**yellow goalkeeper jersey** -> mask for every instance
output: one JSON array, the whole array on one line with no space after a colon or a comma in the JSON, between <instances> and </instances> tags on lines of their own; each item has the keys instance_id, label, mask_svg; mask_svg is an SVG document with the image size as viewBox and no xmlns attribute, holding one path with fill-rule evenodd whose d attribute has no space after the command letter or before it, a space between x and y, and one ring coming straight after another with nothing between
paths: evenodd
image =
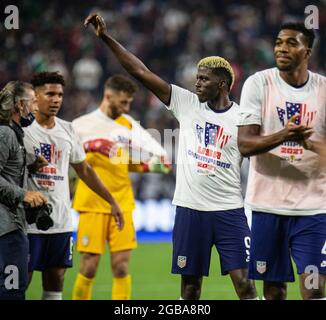
<instances>
[{"instance_id":1,"label":"yellow goalkeeper jersey","mask_svg":"<svg viewBox=\"0 0 326 320\"><path fill-rule=\"evenodd\" d=\"M122 116L115 120L108 117L98 109L94 111L78 118L73 121L73 126L81 138L83 144L86 152L86 160L91 166L119 204L123 212L130 212L134 209L135 205L134 197L131 183L128 172L129 162L129 147L131 139L131 130L132 126L131 122ZM75 192L73 204L73 208L80 212L92 212L105 213L109 214L111 211L110 205L104 200L90 189L87 186L83 181L79 180Z\"/></svg>"}]
</instances>

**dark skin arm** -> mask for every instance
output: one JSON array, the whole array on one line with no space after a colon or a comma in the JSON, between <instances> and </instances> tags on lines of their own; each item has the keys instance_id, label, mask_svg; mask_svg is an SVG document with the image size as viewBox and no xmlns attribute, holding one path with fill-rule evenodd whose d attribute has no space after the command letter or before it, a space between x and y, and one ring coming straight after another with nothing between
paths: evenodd
<instances>
[{"instance_id":1,"label":"dark skin arm","mask_svg":"<svg viewBox=\"0 0 326 320\"><path fill-rule=\"evenodd\" d=\"M248 157L267 152L273 149L281 144L285 141L291 140L300 143L305 140L309 138L313 133L312 129L306 126L302 125L295 125L295 120L301 115L294 115L288 122L283 129L271 135L263 136L260 135L260 131L261 127L258 125L248 125L239 127L238 136L238 141L239 149L241 153L244 157Z\"/></svg>"},{"instance_id":2,"label":"dark skin arm","mask_svg":"<svg viewBox=\"0 0 326 320\"><path fill-rule=\"evenodd\" d=\"M92 25L97 36L109 47L112 52L117 58L120 63L125 70L139 81L147 88L152 92L165 104L169 104L171 93L171 87L169 83L168 83L152 72L145 66L143 62L121 45L121 44L108 34L104 20L100 15L96 14L92 14L86 18L84 24L85 26Z\"/></svg>"},{"instance_id":3,"label":"dark skin arm","mask_svg":"<svg viewBox=\"0 0 326 320\"><path fill-rule=\"evenodd\" d=\"M39 155L32 164L28 165L27 167L29 172L31 173L35 173L37 172L44 167L46 167L48 165L48 161L41 155Z\"/></svg>"},{"instance_id":4,"label":"dark skin arm","mask_svg":"<svg viewBox=\"0 0 326 320\"><path fill-rule=\"evenodd\" d=\"M122 230L124 225L124 218L121 210L119 206L115 200L99 178L95 172L89 164L85 161L77 164L70 164L74 169L81 180L92 190L105 200L111 205L111 213L113 216L119 229Z\"/></svg>"}]
</instances>

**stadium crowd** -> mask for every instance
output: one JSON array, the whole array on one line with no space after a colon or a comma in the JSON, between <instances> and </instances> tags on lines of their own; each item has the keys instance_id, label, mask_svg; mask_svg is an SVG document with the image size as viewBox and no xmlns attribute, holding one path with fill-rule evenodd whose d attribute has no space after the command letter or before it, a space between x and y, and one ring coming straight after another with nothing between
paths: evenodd
<instances>
[{"instance_id":1,"label":"stadium crowd","mask_svg":"<svg viewBox=\"0 0 326 320\"><path fill-rule=\"evenodd\" d=\"M44 71L59 71L67 81L63 106L59 117L69 121L97 107L100 99L104 81L113 73L125 73L111 53L94 38L91 33L82 27L81 20L91 12L100 12L109 23L112 34L118 38L122 44L147 63L148 67L170 82L192 89L196 71L195 64L202 56L217 55L227 57L236 73L236 82L231 93L232 99L239 103L241 87L247 77L257 71L273 66L274 60L272 53L274 37L281 23L290 19L303 19L305 5L316 4L319 9L319 30L314 56L310 61L310 69L325 75L326 67L326 41L319 41L325 39L326 25L326 8L325 1L270 0L266 1L233 1L231 6L227 0L183 0L153 1L149 0L111 1L98 0L90 2L25 0L18 5L20 12L20 29L16 31L1 30L0 35L1 46L0 56L6 58L0 60L0 88L13 79L29 81L33 72ZM145 128L155 128L163 134L163 128L177 128L177 121L160 106L160 102L149 92L139 85L139 92L136 94L131 113ZM176 176L172 174L163 177L155 174L141 175L134 174L135 191L137 199L160 198L172 198Z\"/></svg>"}]
</instances>

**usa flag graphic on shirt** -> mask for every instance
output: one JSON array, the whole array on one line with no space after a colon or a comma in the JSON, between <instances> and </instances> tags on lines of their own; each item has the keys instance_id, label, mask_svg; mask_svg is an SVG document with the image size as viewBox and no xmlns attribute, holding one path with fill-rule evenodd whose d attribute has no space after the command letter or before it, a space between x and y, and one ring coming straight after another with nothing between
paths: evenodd
<instances>
[{"instance_id":1,"label":"usa flag graphic on shirt","mask_svg":"<svg viewBox=\"0 0 326 320\"><path fill-rule=\"evenodd\" d=\"M310 126L315 118L316 114L317 111L307 111L308 109L307 104L299 103L286 102L286 104L285 108L276 107L279 119L283 126L285 125L285 116L288 121L292 116L299 114L301 116L297 118L294 123L297 125L304 124L302 125Z\"/></svg>"},{"instance_id":2,"label":"usa flag graphic on shirt","mask_svg":"<svg viewBox=\"0 0 326 320\"><path fill-rule=\"evenodd\" d=\"M36 156L37 156L41 154L48 162L53 164L57 164L61 156L62 151L57 149L55 145L51 144L44 143L40 143L40 148L38 148L34 147L34 152Z\"/></svg>"},{"instance_id":3,"label":"usa flag graphic on shirt","mask_svg":"<svg viewBox=\"0 0 326 320\"><path fill-rule=\"evenodd\" d=\"M207 122L205 124L205 129L200 126L196 123L196 130L198 139L200 143L204 142L205 147L211 146L215 146L215 148L219 142L220 149L221 148L223 148L228 142L232 135L228 135L224 133L224 128L218 125ZM201 138L204 133L204 139Z\"/></svg>"}]
</instances>

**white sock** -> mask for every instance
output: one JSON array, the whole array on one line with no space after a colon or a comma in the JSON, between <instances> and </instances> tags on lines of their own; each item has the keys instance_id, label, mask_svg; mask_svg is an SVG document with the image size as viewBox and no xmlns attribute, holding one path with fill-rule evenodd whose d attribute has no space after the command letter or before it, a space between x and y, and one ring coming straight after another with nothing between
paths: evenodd
<instances>
[{"instance_id":1,"label":"white sock","mask_svg":"<svg viewBox=\"0 0 326 320\"><path fill-rule=\"evenodd\" d=\"M326 300L326 297L322 297L324 298L314 299L308 299L311 300Z\"/></svg>"},{"instance_id":2,"label":"white sock","mask_svg":"<svg viewBox=\"0 0 326 320\"><path fill-rule=\"evenodd\" d=\"M181 296L179 299L180 300L184 300Z\"/></svg>"},{"instance_id":3,"label":"white sock","mask_svg":"<svg viewBox=\"0 0 326 320\"><path fill-rule=\"evenodd\" d=\"M243 300L260 300L259 296L258 296L254 298L244 299L240 299Z\"/></svg>"},{"instance_id":4,"label":"white sock","mask_svg":"<svg viewBox=\"0 0 326 320\"><path fill-rule=\"evenodd\" d=\"M42 300L62 300L62 292L50 291L43 291L42 298Z\"/></svg>"}]
</instances>

